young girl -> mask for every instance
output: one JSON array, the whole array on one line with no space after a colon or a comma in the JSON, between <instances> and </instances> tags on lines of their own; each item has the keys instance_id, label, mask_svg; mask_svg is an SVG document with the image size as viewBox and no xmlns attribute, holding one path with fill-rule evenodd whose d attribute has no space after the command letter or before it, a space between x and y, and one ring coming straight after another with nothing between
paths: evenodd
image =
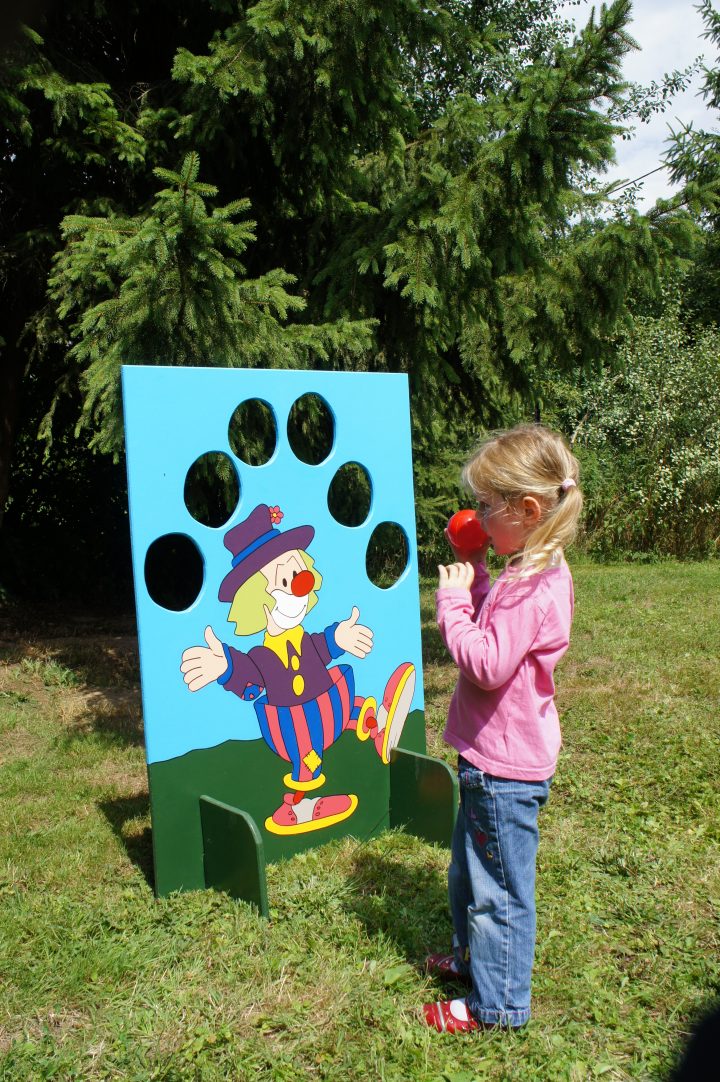
<instances>
[{"instance_id":1,"label":"young girl","mask_svg":"<svg viewBox=\"0 0 720 1082\"><path fill-rule=\"evenodd\" d=\"M458 562L438 569L437 618L441 635L460 672L443 737L458 751L460 806L454 834L448 880L454 932L452 955L430 955L426 967L431 974L469 983L468 997L424 1005L425 1022L441 1032L466 1032L490 1026L521 1027L530 1018L530 987L535 941L535 873L539 810L547 801L561 742L552 671L567 649L574 604L572 578L562 553L575 534L582 505L578 464L562 437L538 425L523 425L488 439L464 468L464 480L480 502L477 514L490 540L476 552L454 551ZM491 588L484 560L489 546L510 560Z\"/></svg>"}]
</instances>

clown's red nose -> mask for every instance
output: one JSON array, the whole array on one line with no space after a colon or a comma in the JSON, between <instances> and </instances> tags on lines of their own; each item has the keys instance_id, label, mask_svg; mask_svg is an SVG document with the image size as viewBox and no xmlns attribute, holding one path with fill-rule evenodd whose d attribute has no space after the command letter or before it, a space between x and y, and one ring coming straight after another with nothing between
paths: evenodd
<instances>
[{"instance_id":1,"label":"clown's red nose","mask_svg":"<svg viewBox=\"0 0 720 1082\"><path fill-rule=\"evenodd\" d=\"M293 595L297 597L302 597L308 595L314 587L314 576L310 571L306 570L296 575L292 581L291 587Z\"/></svg>"}]
</instances>

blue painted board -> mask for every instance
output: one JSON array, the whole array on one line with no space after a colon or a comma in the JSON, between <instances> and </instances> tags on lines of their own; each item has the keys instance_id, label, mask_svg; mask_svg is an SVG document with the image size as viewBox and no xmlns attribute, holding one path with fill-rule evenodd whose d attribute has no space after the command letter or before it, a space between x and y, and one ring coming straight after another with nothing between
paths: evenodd
<instances>
[{"instance_id":1,"label":"blue painted board","mask_svg":"<svg viewBox=\"0 0 720 1082\"><path fill-rule=\"evenodd\" d=\"M317 632L349 616L354 605L360 610L359 622L372 628L374 650L363 660L345 655L338 660L352 665L357 692L380 699L391 671L400 663L413 664L417 676L411 710L422 710L421 643L407 379L405 375L125 366L122 374L133 560L139 637L147 758L150 765L231 740L256 740L261 734L252 702L244 702L217 683L190 694L180 672L180 656L189 646L203 646L205 625L212 626L220 640L244 652L263 641L263 633L239 639L228 621L229 605L218 600L218 587L230 569L231 555L223 543L225 535L261 504L282 508L280 531L310 524L316 533L308 549L323 580L316 605L305 617L305 632ZM145 558L151 543L168 534L183 534L198 546L204 565L203 585L197 598L186 611L174 612L152 601L145 580ZM207 452L222 452L232 460L239 478L240 500L229 520L217 529L195 521L184 503L185 481L194 462ZM287 419L295 400L310 392L322 396L334 416L334 442L329 456L320 465L310 466L296 459L287 438ZM270 405L277 421L277 445L271 461L262 466L248 466L234 455L228 437L229 422L240 402L259 398ZM372 505L366 522L350 528L337 523L328 510L327 493L336 471L346 462L359 462L372 480ZM387 591L376 587L365 575L366 548L374 528L382 522L398 523L407 536L409 560L401 579Z\"/></svg>"}]
</instances>

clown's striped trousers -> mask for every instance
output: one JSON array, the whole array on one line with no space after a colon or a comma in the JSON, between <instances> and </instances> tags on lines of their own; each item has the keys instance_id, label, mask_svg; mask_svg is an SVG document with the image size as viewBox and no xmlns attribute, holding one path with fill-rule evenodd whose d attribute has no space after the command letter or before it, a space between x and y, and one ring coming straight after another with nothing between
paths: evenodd
<instances>
[{"instance_id":1,"label":"clown's striped trousers","mask_svg":"<svg viewBox=\"0 0 720 1082\"><path fill-rule=\"evenodd\" d=\"M345 728L355 728L364 699L355 697L353 669L348 665L340 665L327 670L333 686L317 698L297 706L271 706L264 695L254 703L263 738L275 753L291 764L292 770L286 780L289 786L299 789L310 789L322 783L322 760L324 751L336 741Z\"/></svg>"}]
</instances>

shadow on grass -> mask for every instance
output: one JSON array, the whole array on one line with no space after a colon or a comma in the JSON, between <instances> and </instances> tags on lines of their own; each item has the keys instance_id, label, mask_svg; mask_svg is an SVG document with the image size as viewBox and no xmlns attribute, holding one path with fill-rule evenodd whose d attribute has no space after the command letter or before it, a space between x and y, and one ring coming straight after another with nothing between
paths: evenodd
<instances>
[{"instance_id":1,"label":"shadow on grass","mask_svg":"<svg viewBox=\"0 0 720 1082\"><path fill-rule=\"evenodd\" d=\"M698 1015L694 1021L689 1039L679 1056L668 1082L712 1082L720 1077L720 998L714 998ZM720 993L720 989L716 989L716 996Z\"/></svg>"},{"instance_id":2,"label":"shadow on grass","mask_svg":"<svg viewBox=\"0 0 720 1082\"><path fill-rule=\"evenodd\" d=\"M68 733L68 739L77 739L88 733L94 733L103 738L106 743L125 748L141 748L145 740L140 693L139 689L128 690L124 688L108 688L102 691L90 691L87 697L87 709L83 713L79 725Z\"/></svg>"},{"instance_id":3,"label":"shadow on grass","mask_svg":"<svg viewBox=\"0 0 720 1082\"><path fill-rule=\"evenodd\" d=\"M113 831L122 843L132 863L138 868L153 891L155 887L152 847L152 827L146 826L134 831L127 828L138 820L146 819L150 813L149 795L144 793L97 803L99 808L105 816Z\"/></svg>"},{"instance_id":4,"label":"shadow on grass","mask_svg":"<svg viewBox=\"0 0 720 1082\"><path fill-rule=\"evenodd\" d=\"M8 664L29 663L40 667L39 675L44 676L48 686L58 686L137 687L140 678L137 635L134 615L112 614L108 616L91 615L80 612L64 612L60 614L51 606L26 606L4 607L0 604L0 659ZM51 666L48 672L42 673L42 665Z\"/></svg>"},{"instance_id":5,"label":"shadow on grass","mask_svg":"<svg viewBox=\"0 0 720 1082\"><path fill-rule=\"evenodd\" d=\"M363 849L353 860L353 882L355 889L347 900L347 907L363 921L370 935L382 934L390 938L411 964L416 965L422 962L427 953L440 947L447 948L452 934L448 905L446 876L435 868L408 866L405 853L401 852L397 859Z\"/></svg>"},{"instance_id":6,"label":"shadow on grass","mask_svg":"<svg viewBox=\"0 0 720 1082\"><path fill-rule=\"evenodd\" d=\"M73 745L93 734L107 747L141 747L144 743L144 729L139 689L108 688L101 690L91 690L83 693L82 711L63 735L60 742L64 746Z\"/></svg>"},{"instance_id":7,"label":"shadow on grass","mask_svg":"<svg viewBox=\"0 0 720 1082\"><path fill-rule=\"evenodd\" d=\"M105 688L124 687L136 687L140 681L137 636L116 636L95 639L83 639L49 640L46 647L48 654L61 665L66 667L76 674L81 683Z\"/></svg>"}]
</instances>

